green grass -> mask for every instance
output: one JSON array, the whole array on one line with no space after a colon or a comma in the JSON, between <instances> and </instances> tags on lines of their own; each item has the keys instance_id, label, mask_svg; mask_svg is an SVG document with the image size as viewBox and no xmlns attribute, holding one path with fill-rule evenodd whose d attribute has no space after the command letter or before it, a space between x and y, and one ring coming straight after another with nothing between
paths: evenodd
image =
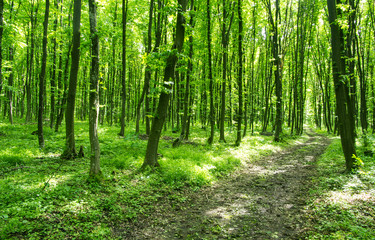
<instances>
[{"instance_id":1,"label":"green grass","mask_svg":"<svg viewBox=\"0 0 375 240\"><path fill-rule=\"evenodd\" d=\"M197 189L227 175L238 167L248 163L261 156L283 148L295 140L288 139L282 143L273 143L272 137L256 135L244 138L240 147L232 147L235 140L235 132L226 136L228 143L215 143L211 146L206 145L207 132L199 128L193 128L190 140L197 145L186 144L176 148L171 147L172 141L161 140L158 151L164 156L159 160L161 167L154 172L136 173L143 161L147 142L133 135L133 126L128 127L125 138L118 138L119 126L100 126L99 133L101 152L101 164L104 180L101 184L88 183L89 157L88 122L75 122L76 147L83 145L86 157L67 161L59 158L64 148L65 138L64 125L58 134L46 126L44 130L46 146L42 151L38 147L37 136L30 134L38 128L36 124L25 124L18 123L14 125L0 123L0 239L68 239L72 238L89 239L112 238L112 227L126 221L137 221L138 216L149 214L157 201L167 196L177 202L184 202L186 198L181 190L185 188ZM176 137L179 135L167 131L162 135Z\"/></svg>"},{"instance_id":2,"label":"green grass","mask_svg":"<svg viewBox=\"0 0 375 240\"><path fill-rule=\"evenodd\" d=\"M342 153L341 144L339 138L336 138L319 160L317 166L320 176L314 179L316 187L311 190L311 201L308 208L309 217L310 219L306 239L375 239L375 161L374 157L366 157L363 153L365 150L360 140L357 143L358 149L357 153L364 163L364 166L354 173L348 174L344 173L345 167L345 160ZM371 146L373 148L374 138L370 136Z\"/></svg>"}]
</instances>

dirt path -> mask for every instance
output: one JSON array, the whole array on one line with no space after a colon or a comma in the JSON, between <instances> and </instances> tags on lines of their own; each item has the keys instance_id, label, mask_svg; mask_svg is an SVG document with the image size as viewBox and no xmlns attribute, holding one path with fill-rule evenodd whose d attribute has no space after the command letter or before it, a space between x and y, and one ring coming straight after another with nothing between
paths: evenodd
<instances>
[{"instance_id":1,"label":"dirt path","mask_svg":"<svg viewBox=\"0 0 375 240\"><path fill-rule=\"evenodd\" d=\"M128 231L124 230L115 234L125 239L268 239L298 239L303 229L305 220L304 209L307 194L311 184L311 177L316 173L312 164L323 153L330 141L326 138L312 133L306 141L292 146L288 149L258 160L247 167L236 172L231 176L218 182L214 185L190 194L186 202L173 206L169 201L161 202L154 213L135 224Z\"/></svg>"}]
</instances>

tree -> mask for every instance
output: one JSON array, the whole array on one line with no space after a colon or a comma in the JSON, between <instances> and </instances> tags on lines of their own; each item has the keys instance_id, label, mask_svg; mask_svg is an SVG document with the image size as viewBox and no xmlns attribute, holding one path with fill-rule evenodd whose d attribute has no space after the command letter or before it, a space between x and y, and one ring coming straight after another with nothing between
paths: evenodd
<instances>
[{"instance_id":1,"label":"tree","mask_svg":"<svg viewBox=\"0 0 375 240\"><path fill-rule=\"evenodd\" d=\"M207 0L206 8L207 14L207 39L208 59L208 78L209 82L210 102L210 113L209 117L210 123L210 135L208 139L208 144L212 144L213 142L214 136L215 122L214 115L215 111L214 106L214 86L212 72L212 63L211 34L211 13L210 0Z\"/></svg>"},{"instance_id":2,"label":"tree","mask_svg":"<svg viewBox=\"0 0 375 240\"><path fill-rule=\"evenodd\" d=\"M238 146L240 145L242 133L241 132L241 128L243 109L243 96L242 90L243 84L242 80L243 76L243 51L242 46L243 36L243 26L242 11L242 7L241 0L238 0L238 5L237 3L238 11L238 25L239 29L238 36L238 52L239 56L238 71L238 106L237 127L237 137L235 145Z\"/></svg>"},{"instance_id":3,"label":"tree","mask_svg":"<svg viewBox=\"0 0 375 240\"><path fill-rule=\"evenodd\" d=\"M177 54L182 51L184 42L185 34L185 25L184 27L185 20L184 13L186 10L187 0L178 0L179 7L178 9L174 43L168 57L166 61L166 65L164 69L164 80L163 89L160 95L159 99L159 103L157 109L156 114L153 120L152 126L147 146L145 159L141 168L144 169L148 166L152 168L160 166L157 160L157 154L158 146L162 129L167 115L168 108L171 91L173 84L173 79L175 72L175 68L178 58Z\"/></svg>"},{"instance_id":4,"label":"tree","mask_svg":"<svg viewBox=\"0 0 375 240\"><path fill-rule=\"evenodd\" d=\"M337 9L336 1L336 0L327 0L327 4L329 13L329 20L331 31L332 63L333 79L334 79L336 99L336 113L338 117L338 122L342 146L346 162L346 170L351 171L354 166L355 159L352 155L356 155L355 142L353 141L354 137L352 134L354 133L353 127L350 123L349 113L353 110L349 109L353 106L349 102L349 86L348 75L345 61L345 57L343 54L345 50L343 30L337 21L338 17L341 17ZM341 0L338 0L337 3L341 5Z\"/></svg>"},{"instance_id":5,"label":"tree","mask_svg":"<svg viewBox=\"0 0 375 240\"><path fill-rule=\"evenodd\" d=\"M3 20L3 13L4 1L2 0L0 0L0 95L3 87L2 64L2 47L3 29L4 25Z\"/></svg>"},{"instance_id":6,"label":"tree","mask_svg":"<svg viewBox=\"0 0 375 240\"><path fill-rule=\"evenodd\" d=\"M100 164L100 149L97 129L98 125L99 103L99 95L98 97L99 89L99 38L97 28L97 4L95 0L89 0L89 14L90 22L91 44L91 60L90 83L90 98L89 109L90 113L89 122L89 130L91 151L90 160L90 177L94 178L94 179L101 175Z\"/></svg>"},{"instance_id":7,"label":"tree","mask_svg":"<svg viewBox=\"0 0 375 240\"><path fill-rule=\"evenodd\" d=\"M74 118L75 104L77 83L80 55L80 35L81 13L81 0L74 0L73 26L73 34L71 58L71 67L69 83L69 87L67 99L66 116L66 148L63 154L63 158L70 159L75 158L77 154L75 145L74 128Z\"/></svg>"},{"instance_id":8,"label":"tree","mask_svg":"<svg viewBox=\"0 0 375 240\"><path fill-rule=\"evenodd\" d=\"M39 100L38 121L38 134L39 146L40 148L44 148L45 142L44 144L43 127L43 119L44 97L44 86L46 77L47 55L47 40L48 28L49 12L49 8L50 4L49 0L46 0L45 12L45 16L43 26L44 29L43 34L43 50L42 61L42 65L39 82Z\"/></svg>"},{"instance_id":9,"label":"tree","mask_svg":"<svg viewBox=\"0 0 375 240\"><path fill-rule=\"evenodd\" d=\"M121 116L120 120L121 124L121 127L119 135L124 137L125 131L125 117L126 111L125 113L126 107L126 34L127 26L126 28L127 21L128 1L129 0L123 0L122 3L122 74L121 79L122 93L121 97L122 97L121 107L122 105L121 112Z\"/></svg>"},{"instance_id":10,"label":"tree","mask_svg":"<svg viewBox=\"0 0 375 240\"><path fill-rule=\"evenodd\" d=\"M221 42L222 40L223 55L222 59L223 63L222 70L221 102L220 121L220 135L219 140L225 142L224 129L225 122L226 102L226 92L227 70L228 56L228 52L229 36L232 23L234 14L232 13L231 15L230 22L228 27L226 26L227 24L229 14L227 10L228 6L227 1L223 0L223 14L222 33L222 37Z\"/></svg>"}]
</instances>

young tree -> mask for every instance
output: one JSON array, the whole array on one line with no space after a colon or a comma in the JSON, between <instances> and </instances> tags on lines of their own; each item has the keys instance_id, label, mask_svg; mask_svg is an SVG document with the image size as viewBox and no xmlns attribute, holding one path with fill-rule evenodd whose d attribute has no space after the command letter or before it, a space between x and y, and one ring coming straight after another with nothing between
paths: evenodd
<instances>
[{"instance_id":1,"label":"young tree","mask_svg":"<svg viewBox=\"0 0 375 240\"><path fill-rule=\"evenodd\" d=\"M89 14L90 22L91 44L91 60L90 83L90 98L89 109L90 113L89 122L89 130L91 150L90 161L90 177L94 179L101 175L100 164L100 149L97 129L98 125L99 101L99 42L99 38L97 28L97 4L95 0L89 0Z\"/></svg>"},{"instance_id":2,"label":"young tree","mask_svg":"<svg viewBox=\"0 0 375 240\"><path fill-rule=\"evenodd\" d=\"M43 47L42 64L39 82L39 100L38 121L38 134L39 146L40 148L44 148L45 142L44 144L43 127L43 120L44 98L44 87L46 75L47 57L47 40L48 28L49 12L49 8L50 4L49 0L46 0L45 13L43 27L44 31L43 32Z\"/></svg>"},{"instance_id":3,"label":"young tree","mask_svg":"<svg viewBox=\"0 0 375 240\"><path fill-rule=\"evenodd\" d=\"M77 83L80 55L80 41L81 7L81 0L74 0L73 26L73 34L71 58L71 67L69 85L68 95L67 99L66 116L66 148L62 156L67 159L74 158L76 157L77 153L76 154L74 131L74 119L75 103Z\"/></svg>"},{"instance_id":4,"label":"young tree","mask_svg":"<svg viewBox=\"0 0 375 240\"><path fill-rule=\"evenodd\" d=\"M174 43L168 57L166 61L166 65L164 71L164 81L163 90L160 95L159 102L156 114L153 120L152 126L147 146L146 155L141 169L145 169L149 165L151 168L160 166L157 160L157 155L158 145L160 138L161 133L167 114L170 96L173 83L173 79L175 72L175 68L178 58L177 54L182 51L184 42L185 34L185 25L184 27L185 20L184 13L186 10L187 0L178 0L179 8L178 7L177 21L175 31L175 36Z\"/></svg>"},{"instance_id":5,"label":"young tree","mask_svg":"<svg viewBox=\"0 0 375 240\"><path fill-rule=\"evenodd\" d=\"M329 16L329 20L331 31L332 63L333 79L334 79L336 98L336 111L338 118L338 123L340 132L341 142L346 162L346 170L349 171L354 167L354 160L353 155L356 155L356 151L355 146L352 126L350 123L349 113L353 110L349 110L352 106L349 102L349 86L348 75L345 61L345 57L343 54L345 51L345 45L344 41L343 30L337 21L338 17L341 17L337 9L336 0L327 0ZM341 0L337 0L337 4L341 4Z\"/></svg>"},{"instance_id":6,"label":"young tree","mask_svg":"<svg viewBox=\"0 0 375 240\"><path fill-rule=\"evenodd\" d=\"M232 23L234 14L232 12L231 15L230 22L228 27L227 28L227 23L229 15L228 10L227 12L228 5L228 1L224 0L223 1L223 14L222 33L222 37L221 42L222 40L223 55L222 59L223 63L222 70L221 103L220 118L220 135L219 140L225 142L224 129L225 120L226 104L226 92L227 70L228 56L228 52L229 36Z\"/></svg>"},{"instance_id":7,"label":"young tree","mask_svg":"<svg viewBox=\"0 0 375 240\"><path fill-rule=\"evenodd\" d=\"M120 120L121 124L121 127L119 135L124 137L125 131L125 117L126 111L125 113L126 107L126 35L127 25L126 27L127 21L128 1L129 0L122 0L122 73L121 80L122 92L121 96L122 98L121 105L121 116Z\"/></svg>"},{"instance_id":8,"label":"young tree","mask_svg":"<svg viewBox=\"0 0 375 240\"><path fill-rule=\"evenodd\" d=\"M211 36L211 13L210 0L207 0L206 8L207 14L207 34L208 62L208 78L209 82L210 102L210 113L209 117L210 121L210 136L208 139L208 144L212 144L213 143L214 135L215 122L214 115L214 91L212 71L212 50L211 43L212 45Z\"/></svg>"},{"instance_id":9,"label":"young tree","mask_svg":"<svg viewBox=\"0 0 375 240\"><path fill-rule=\"evenodd\" d=\"M238 25L239 29L238 36L238 52L239 56L238 69L238 106L237 127L237 137L235 145L238 146L240 145L242 133L241 132L241 128L243 109L243 102L242 89L243 85L242 81L243 75L243 51L242 46L243 36L243 26L242 11L242 7L241 0L238 0L238 5L237 3L238 9Z\"/></svg>"}]
</instances>

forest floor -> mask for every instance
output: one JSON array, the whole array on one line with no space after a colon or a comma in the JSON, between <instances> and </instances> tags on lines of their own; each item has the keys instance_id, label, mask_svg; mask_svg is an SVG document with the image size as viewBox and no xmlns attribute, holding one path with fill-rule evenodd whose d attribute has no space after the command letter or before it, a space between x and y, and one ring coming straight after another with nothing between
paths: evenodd
<instances>
[{"instance_id":1,"label":"forest floor","mask_svg":"<svg viewBox=\"0 0 375 240\"><path fill-rule=\"evenodd\" d=\"M154 211L146 216L141 217L135 222L130 222L114 227L114 236L126 239L299 239L306 230L304 225L307 221L306 207L310 188L313 184L311 179L317 175L314 163L323 154L330 142L329 138L309 131L307 139L302 142L297 142L286 149L280 151L247 163L245 166L213 184L194 191L187 188L182 196L187 196L177 201L166 197L158 201Z\"/></svg>"}]
</instances>

